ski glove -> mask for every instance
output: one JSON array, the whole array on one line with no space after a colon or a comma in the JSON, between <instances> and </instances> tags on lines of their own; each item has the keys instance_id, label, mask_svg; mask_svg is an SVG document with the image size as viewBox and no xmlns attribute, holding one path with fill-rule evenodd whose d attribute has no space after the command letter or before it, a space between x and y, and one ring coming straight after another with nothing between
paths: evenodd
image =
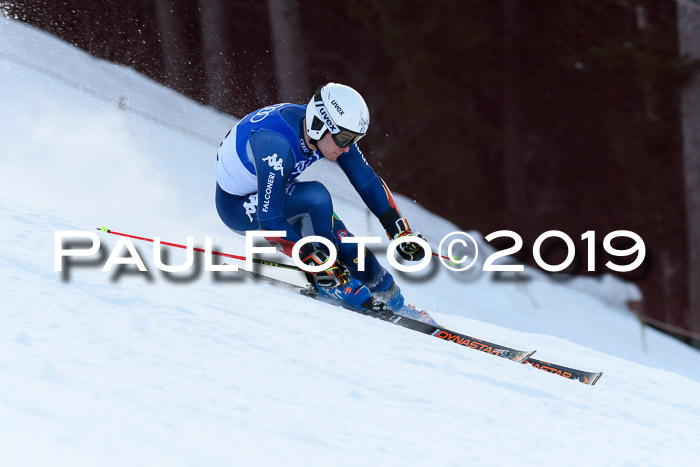
<instances>
[{"instance_id":1,"label":"ski glove","mask_svg":"<svg viewBox=\"0 0 700 467\"><path fill-rule=\"evenodd\" d=\"M331 288L340 286L346 284L351 278L350 274L346 266L336 260L327 270L314 273L307 273L312 275L317 285L323 288ZM328 255L321 248L314 248L310 243L301 248L300 255L301 261L305 264L315 266L325 263L328 259Z\"/></svg>"},{"instance_id":2,"label":"ski glove","mask_svg":"<svg viewBox=\"0 0 700 467\"><path fill-rule=\"evenodd\" d=\"M396 249L402 258L409 261L419 261L425 257L425 251L421 245L415 242L403 242L398 245ZM418 232L412 232L405 218L401 217L388 227L387 234L389 239L393 240L407 236L415 236L424 239L424 237Z\"/></svg>"}]
</instances>

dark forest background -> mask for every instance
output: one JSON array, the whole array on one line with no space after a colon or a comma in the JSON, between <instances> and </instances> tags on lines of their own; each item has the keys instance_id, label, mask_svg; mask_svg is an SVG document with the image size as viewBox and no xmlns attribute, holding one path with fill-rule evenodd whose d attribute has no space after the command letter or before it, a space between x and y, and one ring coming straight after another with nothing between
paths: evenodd
<instances>
[{"instance_id":1,"label":"dark forest background","mask_svg":"<svg viewBox=\"0 0 700 467\"><path fill-rule=\"evenodd\" d=\"M596 230L600 273L608 258L601 246L605 234L622 228L640 234L648 247L647 260L639 270L622 276L639 284L644 296L643 303L632 305L644 320L664 322L688 337L700 332L700 303L697 299L697 257L690 256L688 246L699 240L691 227L698 212L689 212L690 186L685 178L681 100L698 68L697 63L681 53L678 3L670 0L537 0L387 1L181 0L67 1L1 1L7 14L55 34L93 54L129 66L205 104L238 117L275 102L306 103L315 87L332 80L355 87L368 101L373 124L361 147L374 167L393 188L464 228L487 233L507 228L521 234L526 245L517 258L532 265L531 248L538 235L553 228L568 233L577 245L577 260L567 272L585 273L586 243L579 238L587 230ZM564 243L551 241L547 259L553 265L565 258Z\"/></svg>"}]
</instances>

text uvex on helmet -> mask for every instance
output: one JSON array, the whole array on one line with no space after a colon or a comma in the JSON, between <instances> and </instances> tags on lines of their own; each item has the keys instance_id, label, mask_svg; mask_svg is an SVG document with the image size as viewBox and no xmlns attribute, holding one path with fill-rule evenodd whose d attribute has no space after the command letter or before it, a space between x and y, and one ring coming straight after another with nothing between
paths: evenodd
<instances>
[{"instance_id":1,"label":"text uvex on helmet","mask_svg":"<svg viewBox=\"0 0 700 467\"><path fill-rule=\"evenodd\" d=\"M317 90L307 106L306 111L306 129L311 140L315 143L322 138L326 131L330 132L336 144L343 148L348 147L357 142L367 131L369 124L369 110L362 96L352 88L341 84L333 83L328 83Z\"/></svg>"}]
</instances>

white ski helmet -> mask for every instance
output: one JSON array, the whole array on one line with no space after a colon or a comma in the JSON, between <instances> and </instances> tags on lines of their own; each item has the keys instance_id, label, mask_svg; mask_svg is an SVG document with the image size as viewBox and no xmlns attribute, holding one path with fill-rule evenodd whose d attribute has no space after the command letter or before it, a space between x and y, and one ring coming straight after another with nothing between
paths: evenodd
<instances>
[{"instance_id":1,"label":"white ski helmet","mask_svg":"<svg viewBox=\"0 0 700 467\"><path fill-rule=\"evenodd\" d=\"M351 146L364 136L369 125L369 110L362 96L352 88L341 84L333 83L328 83L317 90L307 106L306 111L306 131L314 144L321 139L326 131L330 132L336 144L343 148Z\"/></svg>"}]
</instances>

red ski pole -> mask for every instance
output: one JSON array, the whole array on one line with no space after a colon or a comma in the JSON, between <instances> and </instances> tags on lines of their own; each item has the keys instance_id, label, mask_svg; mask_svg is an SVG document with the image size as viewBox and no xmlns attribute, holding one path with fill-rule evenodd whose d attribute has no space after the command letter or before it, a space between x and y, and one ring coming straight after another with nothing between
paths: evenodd
<instances>
[{"instance_id":1,"label":"red ski pole","mask_svg":"<svg viewBox=\"0 0 700 467\"><path fill-rule=\"evenodd\" d=\"M283 263L255 258L251 259L255 263L288 269L292 270L301 271L300 267ZM153 239L114 231L104 226L96 229L103 232L115 235L139 240L154 243ZM226 257L244 261L247 259L243 256L235 255L227 253L215 251L210 252L214 255ZM185 245L178 244L169 242L161 241L160 244L183 249L188 249ZM196 247L192 250L202 253L206 252L204 249Z\"/></svg>"}]
</instances>

